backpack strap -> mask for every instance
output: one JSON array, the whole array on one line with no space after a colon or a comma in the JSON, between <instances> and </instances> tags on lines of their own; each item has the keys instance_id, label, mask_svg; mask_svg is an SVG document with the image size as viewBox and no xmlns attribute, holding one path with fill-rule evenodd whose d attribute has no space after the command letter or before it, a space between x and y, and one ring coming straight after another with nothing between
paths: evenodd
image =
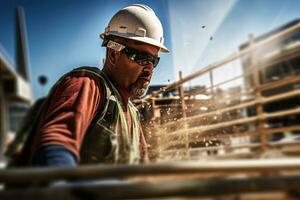
<instances>
[{"instance_id":1,"label":"backpack strap","mask_svg":"<svg viewBox=\"0 0 300 200\"><path fill-rule=\"evenodd\" d=\"M83 66L74 69L60 78L56 84L55 84L51 90L51 91L55 89L56 85L60 85L58 84L67 77L71 75L86 76L87 74L92 75L93 75L99 78L100 82L103 85L99 85L97 86L103 90L104 98L105 99L100 106L99 106L97 111L95 112L97 113L94 117L92 121L92 124L97 122L97 120L102 119L106 113L109 106L110 99L112 95L112 93L110 89L107 85L107 81L103 72L100 69L96 67L87 66ZM111 108L109 109L112 109L112 106L110 106ZM52 92L48 93L51 94L51 93ZM102 111L102 112L99 111L103 110Z\"/></svg>"}]
</instances>

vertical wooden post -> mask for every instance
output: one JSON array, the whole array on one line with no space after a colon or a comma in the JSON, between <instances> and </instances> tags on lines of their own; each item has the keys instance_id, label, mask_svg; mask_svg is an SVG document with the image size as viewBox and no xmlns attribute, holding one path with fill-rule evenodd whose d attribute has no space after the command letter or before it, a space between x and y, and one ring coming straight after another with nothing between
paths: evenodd
<instances>
[{"instance_id":1,"label":"vertical wooden post","mask_svg":"<svg viewBox=\"0 0 300 200\"><path fill-rule=\"evenodd\" d=\"M180 84L178 88L179 92L181 107L182 115L182 119L185 120L186 116L186 107L184 95L183 84ZM185 154L186 158L189 158L189 140L188 133L184 133L185 141ZM182 80L183 78L182 71L179 71L179 80ZM186 129L187 127L187 125L185 121L183 121L183 128Z\"/></svg>"},{"instance_id":2,"label":"vertical wooden post","mask_svg":"<svg viewBox=\"0 0 300 200\"><path fill-rule=\"evenodd\" d=\"M185 119L186 117L186 108L184 96L183 84L180 84L178 88L179 92L180 101L181 105L182 114L182 118ZM182 71L179 71L179 79L181 80L183 79L182 75Z\"/></svg>"},{"instance_id":3,"label":"vertical wooden post","mask_svg":"<svg viewBox=\"0 0 300 200\"><path fill-rule=\"evenodd\" d=\"M156 145L157 145L155 149L155 153L154 153L159 159L161 151L161 146L162 142L161 141L163 136L161 135L160 134L159 128L160 124L159 115L158 117L157 113L160 112L158 107L156 105L156 99L157 93L155 92L153 92L151 93L150 104L152 112L151 123L151 130L152 134L156 140Z\"/></svg>"},{"instance_id":4,"label":"vertical wooden post","mask_svg":"<svg viewBox=\"0 0 300 200\"><path fill-rule=\"evenodd\" d=\"M268 144L267 137L264 130L265 129L264 124L264 119L262 119L263 113L263 103L261 102L262 96L260 88L261 83L260 78L260 72L259 67L257 64L255 52L253 48L254 42L254 37L251 33L249 36L249 46L252 50L250 52L250 67L253 67L253 81L255 92L256 98L258 102L256 109L257 115L259 119L258 124L258 130L257 130L260 136L261 142L261 146L262 150L266 150Z\"/></svg>"},{"instance_id":5,"label":"vertical wooden post","mask_svg":"<svg viewBox=\"0 0 300 200\"><path fill-rule=\"evenodd\" d=\"M150 103L152 110L152 119L150 120L155 120L155 114L156 110L154 109L156 109L155 96L155 92L152 92L151 95L151 103Z\"/></svg>"},{"instance_id":6,"label":"vertical wooden post","mask_svg":"<svg viewBox=\"0 0 300 200\"><path fill-rule=\"evenodd\" d=\"M213 81L214 83L213 78L213 74L212 70L209 71L210 83L212 97L214 97L214 84Z\"/></svg>"}]
</instances>

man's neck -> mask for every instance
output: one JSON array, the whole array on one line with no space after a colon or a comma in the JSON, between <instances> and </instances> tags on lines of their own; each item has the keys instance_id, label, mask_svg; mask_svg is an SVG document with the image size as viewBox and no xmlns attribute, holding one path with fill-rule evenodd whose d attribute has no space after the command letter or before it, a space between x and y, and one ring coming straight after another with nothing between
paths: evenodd
<instances>
[{"instance_id":1,"label":"man's neck","mask_svg":"<svg viewBox=\"0 0 300 200\"><path fill-rule=\"evenodd\" d=\"M127 111L128 101L129 103L129 99L128 92L127 94L124 90L117 88L117 89L119 92L123 101L125 111Z\"/></svg>"},{"instance_id":2,"label":"man's neck","mask_svg":"<svg viewBox=\"0 0 300 200\"><path fill-rule=\"evenodd\" d=\"M125 111L127 111L127 107L129 100L129 95L127 91L123 88L118 85L113 76L110 72L110 71L105 68L102 69L102 70L105 74L111 81L114 85L118 91L122 99L124 106Z\"/></svg>"}]
</instances>

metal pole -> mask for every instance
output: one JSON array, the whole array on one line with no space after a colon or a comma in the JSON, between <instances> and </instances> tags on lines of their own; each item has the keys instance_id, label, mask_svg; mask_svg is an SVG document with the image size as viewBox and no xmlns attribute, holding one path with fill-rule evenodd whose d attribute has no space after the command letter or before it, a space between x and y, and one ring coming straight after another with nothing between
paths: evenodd
<instances>
[{"instance_id":1,"label":"metal pole","mask_svg":"<svg viewBox=\"0 0 300 200\"><path fill-rule=\"evenodd\" d=\"M5 136L6 133L5 128L5 122L6 118L4 110L5 109L4 104L4 97L3 99L4 94L2 90L3 86L2 79L2 67L0 67L0 99L0 160L1 162L3 158L2 156L4 152Z\"/></svg>"}]
</instances>

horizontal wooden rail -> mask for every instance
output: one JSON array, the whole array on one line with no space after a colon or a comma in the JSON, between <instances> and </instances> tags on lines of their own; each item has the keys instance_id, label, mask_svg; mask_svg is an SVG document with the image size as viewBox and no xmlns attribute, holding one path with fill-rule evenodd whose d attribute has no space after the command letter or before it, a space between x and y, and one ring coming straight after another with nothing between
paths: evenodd
<instances>
[{"instance_id":1,"label":"horizontal wooden rail","mask_svg":"<svg viewBox=\"0 0 300 200\"><path fill-rule=\"evenodd\" d=\"M177 87L182 84L195 78L201 75L219 67L232 61L245 55L258 48L271 42L275 40L279 40L284 37L297 31L300 29L300 23L299 23L295 25L294 26L280 32L261 41L254 43L250 48L250 46L240 51L229 56L222 60L209 65L203 68L188 76L187 76L180 80L168 85L160 90L159 92L163 92L164 93L172 89Z\"/></svg>"},{"instance_id":2,"label":"horizontal wooden rail","mask_svg":"<svg viewBox=\"0 0 300 200\"><path fill-rule=\"evenodd\" d=\"M245 131L238 133L234 132L230 132L217 135L205 135L201 134L201 136L197 136L190 139L192 139L191 143L204 142L215 141L213 140L223 141L231 139L235 139L250 136L248 137L257 136L260 134L256 131ZM296 125L294 126L290 126L275 128L267 128L263 130L262 131L262 132L270 135L275 133L300 130L300 125ZM173 146L178 145L182 145L187 141L177 140L175 139L171 140L168 137L161 142L162 143L160 147L162 151L170 148Z\"/></svg>"},{"instance_id":3,"label":"horizontal wooden rail","mask_svg":"<svg viewBox=\"0 0 300 200\"><path fill-rule=\"evenodd\" d=\"M261 85L258 89L262 91L268 90L294 83L298 81L300 81L300 75L293 75L277 81L275 81ZM224 101L233 100L242 98L243 97L241 96L252 94L254 90L254 88L252 88L247 91L242 92L238 93L232 94L228 98L226 97L222 100ZM173 107L170 105L157 105L158 108ZM189 93L185 95L190 97L191 93ZM208 87L210 88L203 89L203 91L205 91L212 87ZM190 110L190 112L194 111L198 111L195 109L194 110ZM156 98L156 100L162 99L160 98ZM183 120L189 120L189 118L187 118ZM180 104L178 104L177 107L180 107ZM179 121L177 121L173 123L177 123ZM216 87L217 85L213 86ZM234 77L237 78L239 77ZM243 101L242 99L240 100ZM223 81L222 83L224 83Z\"/></svg>"},{"instance_id":4,"label":"horizontal wooden rail","mask_svg":"<svg viewBox=\"0 0 300 200\"><path fill-rule=\"evenodd\" d=\"M241 178L217 178L206 180L191 180L169 181L150 183L130 183L126 182L108 183L87 182L79 184L69 184L53 187L40 187L22 188L11 190L4 190L0 191L0 200L25 199L63 200L92 199L158 199L171 197L174 198L182 197L186 198L191 197L195 198L204 197L212 197L217 198L221 196L221 198L226 195L240 195L252 193L287 191L298 190L300 187L300 176L280 176L276 176Z\"/></svg>"},{"instance_id":5,"label":"horizontal wooden rail","mask_svg":"<svg viewBox=\"0 0 300 200\"><path fill-rule=\"evenodd\" d=\"M243 144L227 146L222 145L220 146L201 147L189 148L189 152L201 152L205 151L222 150L232 150L246 148L252 149L250 148L257 148L261 146L261 144L259 143L247 143ZM275 147L275 146L279 146L283 147L284 146L288 147L290 145L296 145L300 145L300 141L280 141L278 142L269 142L268 145ZM163 155L173 153L185 152L187 150L183 148L176 148L178 149L173 149L161 151L160 154ZM300 146L299 146L299 150L300 150Z\"/></svg>"},{"instance_id":6,"label":"horizontal wooden rail","mask_svg":"<svg viewBox=\"0 0 300 200\"><path fill-rule=\"evenodd\" d=\"M261 119L269 119L281 117L294 114L299 114L300 112L300 108L295 108L297 109L291 109L283 111L276 112L270 113L265 113L259 116L250 117L246 117L241 119L224 122L211 125L206 125L197 127L189 128L181 130L168 133L168 136L183 134L198 133L216 129L231 126L239 124L250 123L251 123Z\"/></svg>"},{"instance_id":7,"label":"horizontal wooden rail","mask_svg":"<svg viewBox=\"0 0 300 200\"><path fill-rule=\"evenodd\" d=\"M216 115L220 115L224 113L252 106L256 105L258 103L262 103L264 104L277 101L288 98L300 95L300 89L296 89L296 90L291 91L269 97L261 98L262 99L257 99L244 103L229 107L206 113L190 117L184 118L186 119L181 119L167 123L162 125L165 129L166 128L170 126L173 126L179 123L184 123L191 122L195 120L198 120L205 117Z\"/></svg>"},{"instance_id":8,"label":"horizontal wooden rail","mask_svg":"<svg viewBox=\"0 0 300 200\"><path fill-rule=\"evenodd\" d=\"M300 75L291 75L293 76L288 76L283 79L277 81L273 81L262 85L261 86L259 89L262 91L268 90L280 87L300 81Z\"/></svg>"},{"instance_id":9,"label":"horizontal wooden rail","mask_svg":"<svg viewBox=\"0 0 300 200\"><path fill-rule=\"evenodd\" d=\"M261 159L257 160L253 159L245 160L208 161L186 162L179 162L142 165L96 165L75 167L57 168L34 168L12 169L0 169L0 183L34 183L58 180L92 179L106 179L110 178L133 177L149 175L153 176L160 175L206 173L224 172L231 173L254 171L267 171L272 170L276 171L283 170L300 170L300 158L285 158L283 159Z\"/></svg>"}]
</instances>

